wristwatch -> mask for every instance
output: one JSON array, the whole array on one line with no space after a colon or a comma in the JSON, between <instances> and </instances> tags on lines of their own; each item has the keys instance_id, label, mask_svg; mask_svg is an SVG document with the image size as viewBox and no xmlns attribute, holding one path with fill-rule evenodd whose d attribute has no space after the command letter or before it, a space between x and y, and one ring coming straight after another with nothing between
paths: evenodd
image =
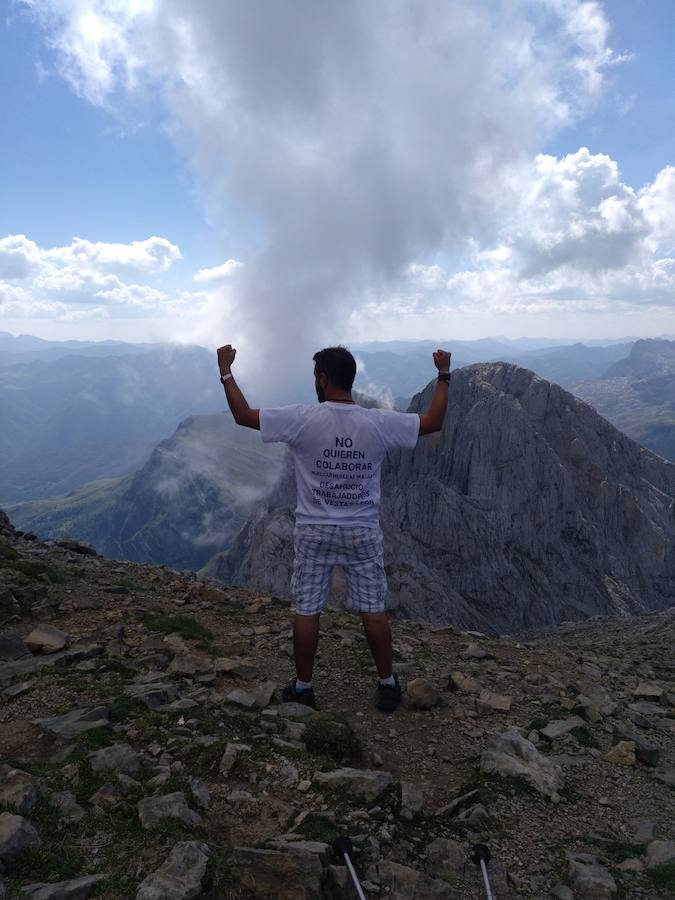
<instances>
[{"instance_id":1,"label":"wristwatch","mask_svg":"<svg viewBox=\"0 0 675 900\"><path fill-rule=\"evenodd\" d=\"M230 379L234 377L231 373L227 373L224 375L221 374L220 379L221 384L223 385Z\"/></svg>"},{"instance_id":2,"label":"wristwatch","mask_svg":"<svg viewBox=\"0 0 675 900\"><path fill-rule=\"evenodd\" d=\"M449 384L451 377L451 373L449 372L439 372L438 375L438 381L441 382L448 382Z\"/></svg>"}]
</instances>

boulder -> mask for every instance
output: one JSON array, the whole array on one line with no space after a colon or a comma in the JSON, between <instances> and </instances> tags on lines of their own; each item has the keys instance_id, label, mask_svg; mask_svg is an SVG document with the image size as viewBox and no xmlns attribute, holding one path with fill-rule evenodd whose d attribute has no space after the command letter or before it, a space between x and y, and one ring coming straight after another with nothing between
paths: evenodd
<instances>
[{"instance_id":1,"label":"boulder","mask_svg":"<svg viewBox=\"0 0 675 900\"><path fill-rule=\"evenodd\" d=\"M323 885L327 872L325 853L315 852L304 844L289 844L285 850L269 850L246 847L236 847L233 854L234 876L239 885L251 896L264 900L324 900Z\"/></svg>"},{"instance_id":2,"label":"boulder","mask_svg":"<svg viewBox=\"0 0 675 900\"><path fill-rule=\"evenodd\" d=\"M620 741L609 749L604 755L605 760L616 765L634 766L636 762L636 749L635 744L631 741Z\"/></svg>"},{"instance_id":3,"label":"boulder","mask_svg":"<svg viewBox=\"0 0 675 900\"><path fill-rule=\"evenodd\" d=\"M388 860L384 860L379 863L378 870L381 884L390 895L398 900L461 900L461 894L452 889L448 883L439 879L435 879L424 873L403 865Z\"/></svg>"},{"instance_id":4,"label":"boulder","mask_svg":"<svg viewBox=\"0 0 675 900\"><path fill-rule=\"evenodd\" d=\"M143 828L149 829L158 825L165 819L171 819L176 820L189 827L197 826L202 824L202 817L188 807L184 792L175 792L164 796L146 798L138 802L138 814Z\"/></svg>"},{"instance_id":5,"label":"boulder","mask_svg":"<svg viewBox=\"0 0 675 900\"><path fill-rule=\"evenodd\" d=\"M202 881L206 872L209 850L208 845L197 841L187 841L178 843L174 846L165 862L153 873L146 877L137 889L136 900L194 900L202 895Z\"/></svg>"},{"instance_id":6,"label":"boulder","mask_svg":"<svg viewBox=\"0 0 675 900\"><path fill-rule=\"evenodd\" d=\"M89 756L91 768L95 772L107 770L133 777L138 774L140 767L140 761L137 753L130 745L121 743L109 746L93 752Z\"/></svg>"},{"instance_id":7,"label":"boulder","mask_svg":"<svg viewBox=\"0 0 675 900\"><path fill-rule=\"evenodd\" d=\"M557 802L559 798L559 793L565 781L561 767L542 755L532 743L510 728L504 733L495 735L491 738L487 749L481 753L480 769L482 773L523 778L542 794Z\"/></svg>"},{"instance_id":8,"label":"boulder","mask_svg":"<svg viewBox=\"0 0 675 900\"><path fill-rule=\"evenodd\" d=\"M567 734L576 728L584 726L584 720L577 716L573 716L567 719L550 721L545 728L541 729L540 733L549 740L553 741Z\"/></svg>"},{"instance_id":9,"label":"boulder","mask_svg":"<svg viewBox=\"0 0 675 900\"><path fill-rule=\"evenodd\" d=\"M0 764L0 805L12 807L15 812L21 815L29 814L35 806L37 799L37 790L33 782L33 777L28 773L4 764Z\"/></svg>"},{"instance_id":10,"label":"boulder","mask_svg":"<svg viewBox=\"0 0 675 900\"><path fill-rule=\"evenodd\" d=\"M5 661L12 661L30 656L30 652L19 633L13 630L0 631L0 660Z\"/></svg>"},{"instance_id":11,"label":"boulder","mask_svg":"<svg viewBox=\"0 0 675 900\"><path fill-rule=\"evenodd\" d=\"M66 648L69 642L69 636L59 629L47 624L40 624L30 632L24 642L33 653L52 653L57 652Z\"/></svg>"},{"instance_id":12,"label":"boulder","mask_svg":"<svg viewBox=\"0 0 675 900\"><path fill-rule=\"evenodd\" d=\"M35 720L34 724L51 733L63 739L70 740L91 729L109 726L108 709L104 705L90 709L81 708L73 710L66 714L50 718Z\"/></svg>"},{"instance_id":13,"label":"boulder","mask_svg":"<svg viewBox=\"0 0 675 900\"><path fill-rule=\"evenodd\" d=\"M427 710L437 705L440 701L440 694L436 687L427 678L417 678L412 680L407 684L406 691L407 702L411 706L418 709Z\"/></svg>"},{"instance_id":14,"label":"boulder","mask_svg":"<svg viewBox=\"0 0 675 900\"><path fill-rule=\"evenodd\" d=\"M617 885L608 869L598 864L594 857L584 854L569 857L568 873L576 896L581 900L610 900L617 892Z\"/></svg>"},{"instance_id":15,"label":"boulder","mask_svg":"<svg viewBox=\"0 0 675 900\"><path fill-rule=\"evenodd\" d=\"M424 799L422 790L417 785L404 781L401 785L401 799L400 814L402 818L411 821L422 811Z\"/></svg>"},{"instance_id":16,"label":"boulder","mask_svg":"<svg viewBox=\"0 0 675 900\"><path fill-rule=\"evenodd\" d=\"M662 840L656 840L648 844L646 855L646 863L649 868L675 862L675 841L670 840L666 841Z\"/></svg>"},{"instance_id":17,"label":"boulder","mask_svg":"<svg viewBox=\"0 0 675 900\"><path fill-rule=\"evenodd\" d=\"M71 880L55 883L41 883L24 886L21 892L32 900L84 900L91 897L98 883L105 879L106 875L98 875L82 876Z\"/></svg>"},{"instance_id":18,"label":"boulder","mask_svg":"<svg viewBox=\"0 0 675 900\"><path fill-rule=\"evenodd\" d=\"M32 824L22 816L6 812L0 814L0 864L6 864L11 862L27 849L38 849L41 845L40 836Z\"/></svg>"},{"instance_id":19,"label":"boulder","mask_svg":"<svg viewBox=\"0 0 675 900\"><path fill-rule=\"evenodd\" d=\"M452 883L458 876L463 873L467 863L467 856L463 847L459 842L444 838L437 838L425 848L426 858L424 864L425 871L432 876Z\"/></svg>"},{"instance_id":20,"label":"boulder","mask_svg":"<svg viewBox=\"0 0 675 900\"><path fill-rule=\"evenodd\" d=\"M320 772L315 775L315 781L320 785L332 788L344 788L351 794L367 800L375 800L392 782L392 776L389 772L378 770L359 770L351 768L343 768L329 772Z\"/></svg>"}]
</instances>

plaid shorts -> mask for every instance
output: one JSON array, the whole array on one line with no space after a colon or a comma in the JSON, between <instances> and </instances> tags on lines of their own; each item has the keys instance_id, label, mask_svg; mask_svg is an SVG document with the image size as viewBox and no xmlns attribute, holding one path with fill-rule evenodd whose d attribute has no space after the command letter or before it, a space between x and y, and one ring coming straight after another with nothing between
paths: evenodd
<instances>
[{"instance_id":1,"label":"plaid shorts","mask_svg":"<svg viewBox=\"0 0 675 900\"><path fill-rule=\"evenodd\" d=\"M378 613L384 610L387 585L383 562L382 534L379 529L359 526L315 525L296 526L294 538L295 559L291 587L296 606L296 615L319 615L327 600L332 569L336 565L342 566L347 584L347 607L356 613Z\"/></svg>"}]
</instances>

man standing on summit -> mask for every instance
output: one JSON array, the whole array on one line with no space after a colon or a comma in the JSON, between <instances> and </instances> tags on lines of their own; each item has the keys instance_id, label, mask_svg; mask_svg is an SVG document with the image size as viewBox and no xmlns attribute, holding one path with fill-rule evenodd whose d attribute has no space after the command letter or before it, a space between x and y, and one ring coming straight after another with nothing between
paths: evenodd
<instances>
[{"instance_id":1,"label":"man standing on summit","mask_svg":"<svg viewBox=\"0 0 675 900\"><path fill-rule=\"evenodd\" d=\"M237 351L228 344L217 350L220 373L230 409L237 424L259 430L264 442L287 442L293 454L297 486L296 526L294 539L295 559L292 587L296 608L294 623L294 651L297 677L283 690L284 699L315 707L312 677L319 632L319 616L327 598L332 570L336 564L343 568L347 585L347 607L360 615L378 673L377 708L383 711L394 711L401 701L401 689L392 667L392 635L385 607L387 585L383 562L382 536L379 523L380 467L387 449L416 446L418 436L441 430L447 404L451 353L439 349L432 355L439 375L428 413L420 415L381 409L365 409L354 402L351 392L357 365L351 353L343 347L327 347L313 356L315 387L319 405L297 405L265 409L251 409L230 371Z\"/></svg>"}]
</instances>

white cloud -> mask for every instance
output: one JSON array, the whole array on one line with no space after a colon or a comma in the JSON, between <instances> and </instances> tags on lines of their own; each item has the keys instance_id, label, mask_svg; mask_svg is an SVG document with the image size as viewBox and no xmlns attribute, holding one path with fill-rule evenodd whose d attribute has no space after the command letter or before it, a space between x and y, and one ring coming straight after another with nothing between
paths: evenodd
<instances>
[{"instance_id":1,"label":"white cloud","mask_svg":"<svg viewBox=\"0 0 675 900\"><path fill-rule=\"evenodd\" d=\"M182 258L179 248L165 238L155 237L129 243L105 243L76 238L69 245L53 248L42 248L24 235L8 235L0 240L0 280L0 313L4 317L19 317L23 316L50 317L73 321L102 316L104 310L125 308L139 314L145 311L155 312L160 309L169 314L200 301L204 295L195 292L178 295L161 290L151 284L125 280L125 274L151 278L166 271L175 260Z\"/></svg>"},{"instance_id":2,"label":"white cloud","mask_svg":"<svg viewBox=\"0 0 675 900\"><path fill-rule=\"evenodd\" d=\"M74 237L70 245L54 248L45 252L45 258L60 263L75 264L98 270L113 271L119 274L149 274L166 271L177 260L182 259L182 254L178 247L165 238L153 236L142 241L134 241L128 244L118 243L93 242L78 237Z\"/></svg>"},{"instance_id":3,"label":"white cloud","mask_svg":"<svg viewBox=\"0 0 675 900\"><path fill-rule=\"evenodd\" d=\"M234 259L230 259L219 266L199 270L194 276L194 281L200 283L207 283L222 280L228 278L235 272L243 266L241 262Z\"/></svg>"},{"instance_id":4,"label":"white cloud","mask_svg":"<svg viewBox=\"0 0 675 900\"><path fill-rule=\"evenodd\" d=\"M256 5L227 0L121 2L117 0L29 0L28 5L46 28L64 75L80 94L99 104L123 102L123 95L137 86L164 100L170 132L190 160L211 211L239 208L255 219L266 242L242 272L237 289L242 326L271 347L290 334L311 344L324 338L339 320L375 293L393 292L411 263L449 250L461 254L471 236L484 253L502 245L546 271L560 264L554 253L573 255L609 222L625 237L624 261L630 258L631 228L641 224L632 199L617 195L625 210L612 203L581 221L583 235L542 232L540 241L505 242L498 233L511 174L560 128L600 99L606 70L619 60L608 45L608 29L601 5L590 0L514 0L501 4L486 0L420 1L382 5L362 2L267 4L264 16ZM547 239L555 258L546 258Z\"/></svg>"},{"instance_id":5,"label":"white cloud","mask_svg":"<svg viewBox=\"0 0 675 900\"><path fill-rule=\"evenodd\" d=\"M23 279L35 272L42 264L40 251L36 244L24 235L9 235L0 240L0 278Z\"/></svg>"}]
</instances>

